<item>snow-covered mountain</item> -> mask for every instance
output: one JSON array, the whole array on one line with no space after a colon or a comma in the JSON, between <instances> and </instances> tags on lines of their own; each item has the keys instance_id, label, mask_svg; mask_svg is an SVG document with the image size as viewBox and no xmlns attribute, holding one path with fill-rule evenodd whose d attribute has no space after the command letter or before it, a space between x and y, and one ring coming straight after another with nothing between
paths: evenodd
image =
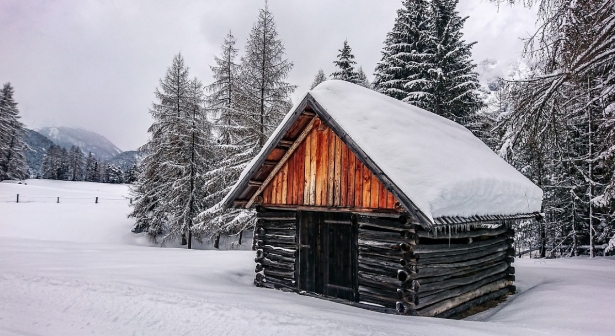
<instances>
[{"instance_id":1,"label":"snow-covered mountain","mask_svg":"<svg viewBox=\"0 0 615 336\"><path fill-rule=\"evenodd\" d=\"M78 128L62 127L45 127L37 130L41 134L45 136L56 144L67 149L74 145L79 146L86 155L91 152L98 158L102 160L107 160L121 153L122 151L110 141L103 136L97 133Z\"/></svg>"},{"instance_id":2,"label":"snow-covered mountain","mask_svg":"<svg viewBox=\"0 0 615 336\"><path fill-rule=\"evenodd\" d=\"M28 129L24 129L25 133L24 140L28 147L28 148L25 152L26 160L30 169L30 174L35 177L38 172L46 151L53 143L53 142L43 135L33 130Z\"/></svg>"}]
</instances>

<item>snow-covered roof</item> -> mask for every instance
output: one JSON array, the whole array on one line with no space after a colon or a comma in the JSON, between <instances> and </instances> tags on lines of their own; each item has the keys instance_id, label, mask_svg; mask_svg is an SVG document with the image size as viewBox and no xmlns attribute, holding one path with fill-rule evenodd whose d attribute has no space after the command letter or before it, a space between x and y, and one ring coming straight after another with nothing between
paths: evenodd
<instances>
[{"instance_id":1,"label":"snow-covered roof","mask_svg":"<svg viewBox=\"0 0 615 336\"><path fill-rule=\"evenodd\" d=\"M337 134L360 151L382 172L381 178L391 181L394 188L404 194L419 211L433 223L433 218L448 216L468 217L473 216L526 214L540 211L543 191L502 159L464 127L440 116L363 87L343 81L330 80L321 84L306 94L317 106L315 110L326 123L333 124L346 134ZM299 103L289 113L264 146L262 151L246 168L234 189L239 188L243 180L247 179L256 166L262 162L273 144L277 143L304 107ZM229 203L236 192L232 190L224 203Z\"/></svg>"}]
</instances>

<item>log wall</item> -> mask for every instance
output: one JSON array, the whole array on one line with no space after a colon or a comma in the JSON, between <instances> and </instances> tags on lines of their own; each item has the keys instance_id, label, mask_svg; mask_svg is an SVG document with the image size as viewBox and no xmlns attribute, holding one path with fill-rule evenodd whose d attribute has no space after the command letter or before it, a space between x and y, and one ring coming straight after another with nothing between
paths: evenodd
<instances>
[{"instance_id":1,"label":"log wall","mask_svg":"<svg viewBox=\"0 0 615 336\"><path fill-rule=\"evenodd\" d=\"M398 313L411 315L449 317L460 313L474 306L503 296L514 290L514 277L512 240L513 234L508 222L501 221L497 227L491 229L463 226L467 231L455 231L456 227L447 227L437 236L411 224L405 224L396 219L359 216L358 248L359 296L361 301L396 309Z\"/></svg>"},{"instance_id":2,"label":"log wall","mask_svg":"<svg viewBox=\"0 0 615 336\"><path fill-rule=\"evenodd\" d=\"M296 275L297 255L297 220L295 211L276 211L268 209L265 211L259 211L257 215L258 219L256 224L253 243L253 247L256 251L256 269L255 267L256 276L254 282L255 286L271 288L296 290L297 286Z\"/></svg>"},{"instance_id":3,"label":"log wall","mask_svg":"<svg viewBox=\"0 0 615 336\"><path fill-rule=\"evenodd\" d=\"M331 207L359 209L395 209L396 199L333 131L318 120L315 126L301 144L289 158L272 180L263 191L263 205L297 205Z\"/></svg>"}]
</instances>

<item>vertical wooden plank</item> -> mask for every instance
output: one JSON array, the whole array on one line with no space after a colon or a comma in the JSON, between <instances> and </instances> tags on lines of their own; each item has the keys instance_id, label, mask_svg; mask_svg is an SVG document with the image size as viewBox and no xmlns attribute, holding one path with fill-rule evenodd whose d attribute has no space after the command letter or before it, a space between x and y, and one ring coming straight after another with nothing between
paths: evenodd
<instances>
[{"instance_id":1,"label":"vertical wooden plank","mask_svg":"<svg viewBox=\"0 0 615 336\"><path fill-rule=\"evenodd\" d=\"M288 161L287 187L287 199L286 204L296 204L294 200L293 201L294 189L294 185L295 165L295 161L297 152L295 149L295 151Z\"/></svg>"},{"instance_id":2,"label":"vertical wooden plank","mask_svg":"<svg viewBox=\"0 0 615 336\"><path fill-rule=\"evenodd\" d=\"M334 206L334 187L335 165L335 159L336 143L335 138L336 136L329 127L328 132L329 145L328 149L327 178L327 201L326 205L331 207Z\"/></svg>"},{"instance_id":3,"label":"vertical wooden plank","mask_svg":"<svg viewBox=\"0 0 615 336\"><path fill-rule=\"evenodd\" d=\"M271 187L272 187L271 204L277 204L277 182L279 175L276 175L272 180L270 183Z\"/></svg>"},{"instance_id":4,"label":"vertical wooden plank","mask_svg":"<svg viewBox=\"0 0 615 336\"><path fill-rule=\"evenodd\" d=\"M392 193L388 191L387 192L387 203L386 208L389 209L394 209L395 203L395 199Z\"/></svg>"},{"instance_id":5,"label":"vertical wooden plank","mask_svg":"<svg viewBox=\"0 0 615 336\"><path fill-rule=\"evenodd\" d=\"M283 165L283 167L281 177L281 196L280 198L281 204L287 204L288 186L288 170L289 166L288 162Z\"/></svg>"},{"instance_id":6,"label":"vertical wooden plank","mask_svg":"<svg viewBox=\"0 0 615 336\"><path fill-rule=\"evenodd\" d=\"M355 207L362 207L363 205L363 170L362 168L363 166L360 160L355 156L355 195L354 197Z\"/></svg>"},{"instance_id":7,"label":"vertical wooden plank","mask_svg":"<svg viewBox=\"0 0 615 336\"><path fill-rule=\"evenodd\" d=\"M350 149L346 145L346 149L348 153L348 183L347 192L348 190L347 199L347 207L355 207L354 195L355 197L355 192L354 188L355 178L356 160L354 155Z\"/></svg>"},{"instance_id":8,"label":"vertical wooden plank","mask_svg":"<svg viewBox=\"0 0 615 336\"><path fill-rule=\"evenodd\" d=\"M267 204L271 203L271 184L269 184L263 191L263 203Z\"/></svg>"},{"instance_id":9,"label":"vertical wooden plank","mask_svg":"<svg viewBox=\"0 0 615 336\"><path fill-rule=\"evenodd\" d=\"M318 146L318 134L319 132L316 128L313 132L311 147L310 168L310 181L309 196L310 200L309 205L315 205L316 199L316 178L317 168Z\"/></svg>"},{"instance_id":10,"label":"vertical wooden plank","mask_svg":"<svg viewBox=\"0 0 615 336\"><path fill-rule=\"evenodd\" d=\"M378 181L379 189L379 196L378 207L381 208L386 208L386 204L387 194L386 196L387 191L384 186L380 181Z\"/></svg>"},{"instance_id":11,"label":"vertical wooden plank","mask_svg":"<svg viewBox=\"0 0 615 336\"><path fill-rule=\"evenodd\" d=\"M310 201L309 194L310 189L311 169L311 149L310 151L312 139L311 139L314 133L314 128L310 133L305 140L305 145L304 168L304 184L303 205L310 205L309 199Z\"/></svg>"},{"instance_id":12,"label":"vertical wooden plank","mask_svg":"<svg viewBox=\"0 0 615 336\"><path fill-rule=\"evenodd\" d=\"M323 155L323 146L326 146L326 137L325 135L326 131L322 131L318 130L317 133L317 137L318 141L316 157L317 162L316 167L316 176L315 195L316 199L315 201L315 205L319 206L323 205L322 194L323 182L323 178L324 169L324 165L323 160L326 160Z\"/></svg>"},{"instance_id":13,"label":"vertical wooden plank","mask_svg":"<svg viewBox=\"0 0 615 336\"><path fill-rule=\"evenodd\" d=\"M334 206L341 206L341 175L343 167L341 162L342 158L342 147L341 149L342 142L340 138L334 135L335 139L335 164L334 162L335 169L334 192Z\"/></svg>"},{"instance_id":14,"label":"vertical wooden plank","mask_svg":"<svg viewBox=\"0 0 615 336\"><path fill-rule=\"evenodd\" d=\"M341 152L341 175L340 187L341 185L340 194L340 203L343 207L347 207L348 182L349 168L350 164L348 162L348 149L344 142L340 138Z\"/></svg>"},{"instance_id":15,"label":"vertical wooden plank","mask_svg":"<svg viewBox=\"0 0 615 336\"><path fill-rule=\"evenodd\" d=\"M375 209L378 208L379 196L379 189L380 183L378 179L375 174L370 174L371 180L371 192L370 203L370 207Z\"/></svg>"},{"instance_id":16,"label":"vertical wooden plank","mask_svg":"<svg viewBox=\"0 0 615 336\"><path fill-rule=\"evenodd\" d=\"M362 203L364 208L369 208L371 204L371 173L368 168L364 165L362 165L363 181L363 201Z\"/></svg>"},{"instance_id":17,"label":"vertical wooden plank","mask_svg":"<svg viewBox=\"0 0 615 336\"><path fill-rule=\"evenodd\" d=\"M304 204L303 199L304 194L305 178L305 152L307 143L307 139L305 139L303 144L300 146L298 156L298 172L296 176L297 180L297 200L296 204Z\"/></svg>"}]
</instances>

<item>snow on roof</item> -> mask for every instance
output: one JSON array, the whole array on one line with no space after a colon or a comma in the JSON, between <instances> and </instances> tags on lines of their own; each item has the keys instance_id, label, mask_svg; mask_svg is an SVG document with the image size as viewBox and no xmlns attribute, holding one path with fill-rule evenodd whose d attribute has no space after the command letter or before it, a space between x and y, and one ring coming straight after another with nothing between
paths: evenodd
<instances>
[{"instance_id":1,"label":"snow on roof","mask_svg":"<svg viewBox=\"0 0 615 336\"><path fill-rule=\"evenodd\" d=\"M502 159L464 127L440 116L363 87L343 81L329 80L319 85L308 93L331 117L396 186L433 222L433 218L445 216L508 215L531 213L540 211L543 191ZM294 122L290 115L298 115L294 107L270 138L269 143L281 137L285 123ZM269 146L266 144L261 152L244 170L240 182L257 162Z\"/></svg>"}]
</instances>

